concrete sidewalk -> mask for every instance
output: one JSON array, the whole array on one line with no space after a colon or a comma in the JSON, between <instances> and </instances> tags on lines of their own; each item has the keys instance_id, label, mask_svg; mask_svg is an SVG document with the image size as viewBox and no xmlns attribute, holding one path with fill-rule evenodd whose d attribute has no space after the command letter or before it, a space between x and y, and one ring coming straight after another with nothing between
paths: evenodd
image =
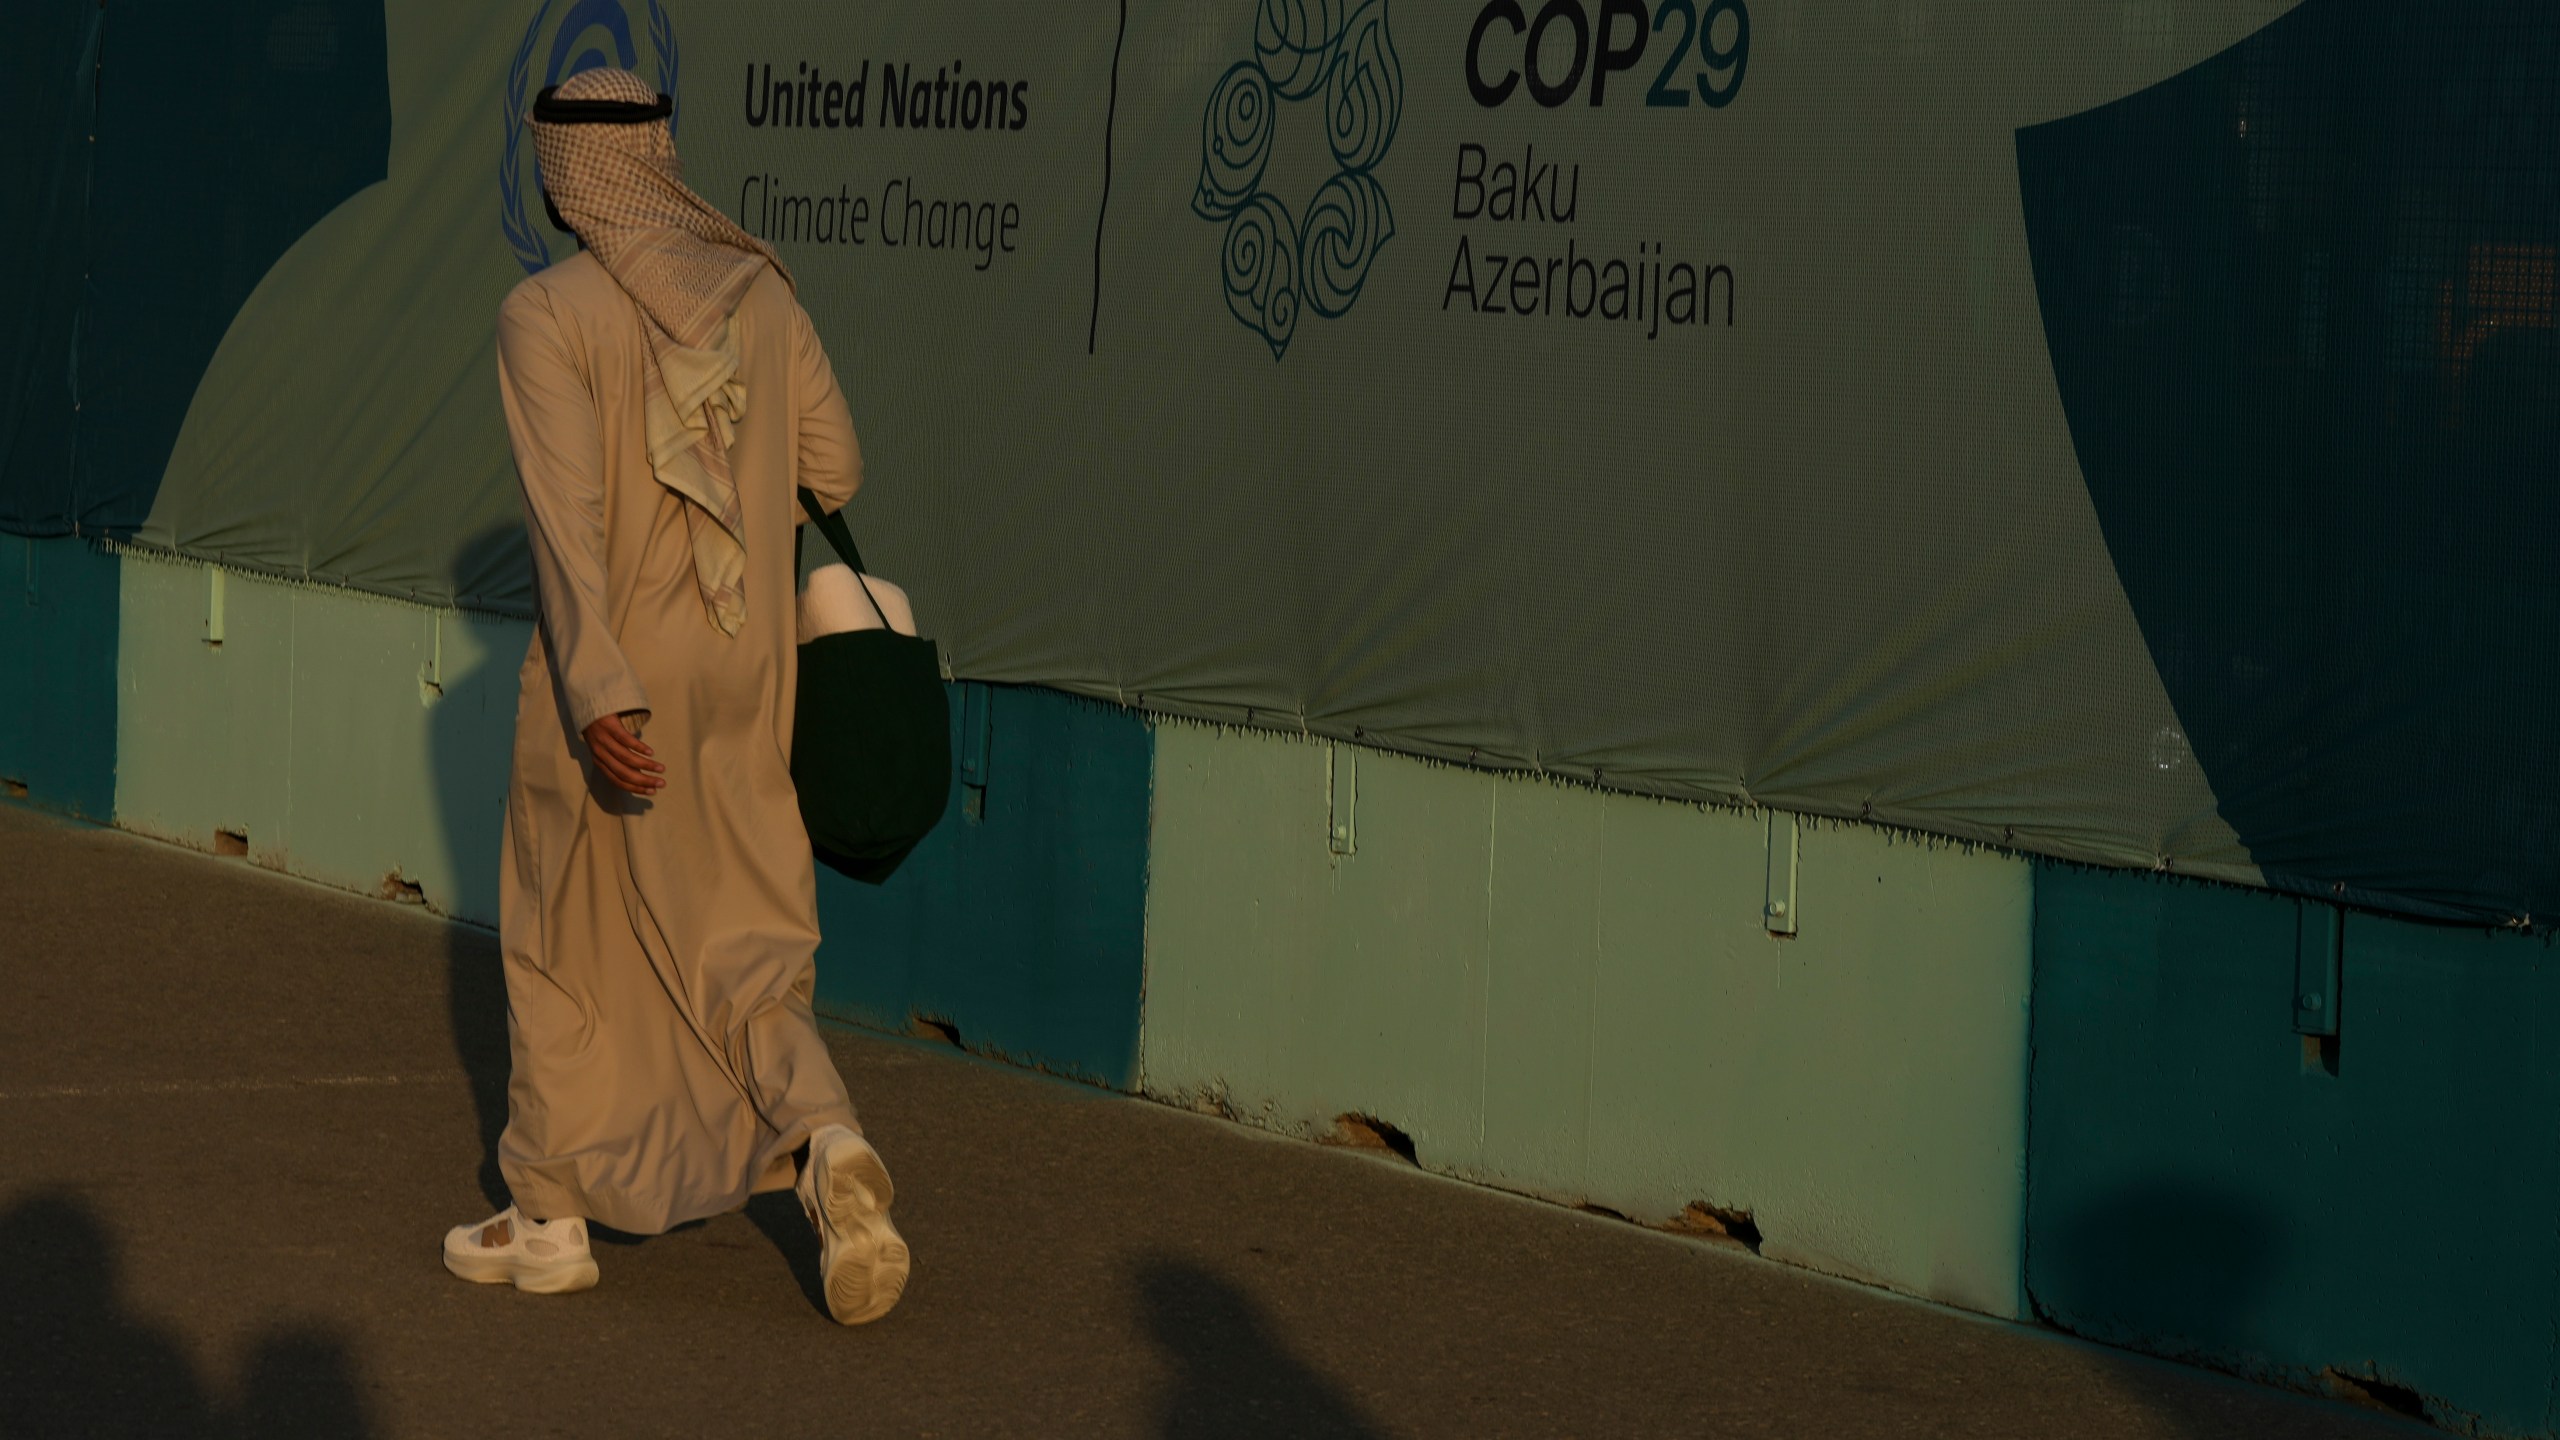
<instances>
[{"instance_id":1,"label":"concrete sidewalk","mask_svg":"<svg viewBox=\"0 0 2560 1440\"><path fill-rule=\"evenodd\" d=\"M422 914L0 804L0 1436L1101 1436L2296 1437L2341 1440L2432 1431L1825 1281L1724 1249L1431 1178L1384 1157L1310 1147L901 1040L838 1035L838 1061L899 1183L899 1220L918 1257L905 1303L885 1322L850 1332L826 1322L814 1294L814 1248L790 1196L659 1238L601 1244L599 1289L553 1300L455 1282L439 1266L440 1233L493 1209L489 1146L504 1109L505 1026L492 940Z\"/></svg>"}]
</instances>

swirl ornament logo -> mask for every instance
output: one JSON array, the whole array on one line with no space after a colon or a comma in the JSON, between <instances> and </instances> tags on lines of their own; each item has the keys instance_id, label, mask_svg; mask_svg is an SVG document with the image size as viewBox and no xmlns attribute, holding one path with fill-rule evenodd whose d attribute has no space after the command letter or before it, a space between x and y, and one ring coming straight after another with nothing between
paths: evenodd
<instances>
[{"instance_id":1,"label":"swirl ornament logo","mask_svg":"<svg viewBox=\"0 0 2560 1440\"><path fill-rule=\"evenodd\" d=\"M1392 206L1372 171L1394 141L1403 102L1402 67L1389 35L1386 0L1258 0L1253 57L1226 70L1211 93L1203 122L1203 166L1191 208L1204 219L1225 224L1220 265L1227 304L1237 319L1269 344L1276 362L1286 353L1303 307L1324 318L1339 318L1355 305L1374 259L1393 234ZM1320 185L1301 216L1263 187L1282 103L1319 98L1335 173Z\"/></svg>"},{"instance_id":2,"label":"swirl ornament logo","mask_svg":"<svg viewBox=\"0 0 2560 1440\"><path fill-rule=\"evenodd\" d=\"M679 53L672 26L661 0L646 0L647 26L639 35L623 0L542 0L515 54L506 86L503 147L498 174L502 233L527 274L538 273L552 261L552 235L543 206L539 168L523 117L539 91L589 69L622 68L645 74L639 40L645 39L658 90L670 96L678 95ZM681 104L670 125L681 123Z\"/></svg>"}]
</instances>

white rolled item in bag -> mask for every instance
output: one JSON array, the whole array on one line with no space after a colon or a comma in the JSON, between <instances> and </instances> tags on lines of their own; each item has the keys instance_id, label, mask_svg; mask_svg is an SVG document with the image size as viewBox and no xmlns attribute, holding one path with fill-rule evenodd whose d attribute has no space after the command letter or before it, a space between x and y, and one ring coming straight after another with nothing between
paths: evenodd
<instances>
[{"instance_id":1,"label":"white rolled item in bag","mask_svg":"<svg viewBox=\"0 0 2560 1440\"><path fill-rule=\"evenodd\" d=\"M813 568L797 601L798 643L804 644L825 635L880 628L885 617L888 627L900 635L915 636L917 631L909 599L901 587L873 575L857 578L849 566L837 562ZM866 601L858 585L867 586L873 603Z\"/></svg>"}]
</instances>

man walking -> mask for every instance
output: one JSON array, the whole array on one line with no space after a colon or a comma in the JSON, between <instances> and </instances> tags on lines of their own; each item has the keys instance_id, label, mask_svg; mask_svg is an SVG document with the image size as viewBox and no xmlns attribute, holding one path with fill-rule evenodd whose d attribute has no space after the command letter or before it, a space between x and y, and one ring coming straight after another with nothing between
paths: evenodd
<instances>
[{"instance_id":1,"label":"man walking","mask_svg":"<svg viewBox=\"0 0 2560 1440\"><path fill-rule=\"evenodd\" d=\"M589 70L542 94L529 117L548 201L582 253L518 284L499 312L499 372L537 576L541 623L521 674L500 909L513 1065L500 1163L514 1203L491 1219L447 1234L446 1266L464 1279L556 1294L596 1283L588 1220L645 1235L742 1206L751 1193L793 1185L820 1236L828 1308L846 1325L883 1316L903 1293L910 1254L887 1217L893 1189L879 1156L865 1140L811 1013L816 932L814 864L788 771L795 690L795 486L840 508L861 482L860 449L829 361L777 256L684 186L672 142L670 101L627 70Z\"/></svg>"}]
</instances>

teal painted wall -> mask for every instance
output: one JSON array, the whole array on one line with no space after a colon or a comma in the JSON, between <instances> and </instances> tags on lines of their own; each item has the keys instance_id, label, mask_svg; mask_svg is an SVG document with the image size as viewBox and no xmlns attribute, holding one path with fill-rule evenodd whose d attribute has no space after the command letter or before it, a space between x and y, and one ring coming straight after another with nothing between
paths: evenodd
<instances>
[{"instance_id":1,"label":"teal painted wall","mask_svg":"<svg viewBox=\"0 0 2560 1440\"><path fill-rule=\"evenodd\" d=\"M2027 1275L2036 1312L2078 1334L2287 1383L2315 1387L2327 1366L2428 1395L2440 1422L2514 1435L2551 1434L2555 1327L2560 1321L2560 972L2547 939L2346 914L2335 1071L2306 1054L2293 1028L2298 900L2143 875L2048 866L2038 870Z\"/></svg>"},{"instance_id":2,"label":"teal painted wall","mask_svg":"<svg viewBox=\"0 0 2560 1440\"><path fill-rule=\"evenodd\" d=\"M102 822L113 817L117 767L119 558L94 543L76 538L41 540L0 534L0 781L26 786L28 800Z\"/></svg>"},{"instance_id":3,"label":"teal painted wall","mask_svg":"<svg viewBox=\"0 0 2560 1440\"><path fill-rule=\"evenodd\" d=\"M2229 887L2026 862L1844 825L1800 830L1796 938L1765 933L1769 819L1502 777L1271 735L1164 722L1046 691L959 684L951 694L964 776L944 825L885 888L821 874L820 1007L833 1017L892 1031L941 1020L971 1049L1309 1137L1356 1113L1402 1128L1428 1169L1662 1223L1693 1202L1753 1214L1768 1256L1998 1315L2031 1313L2090 1337L2302 1386L2330 1367L2426 1394L2443 1420L2509 1435L2549 1435L2560 1302L2559 976L2545 940L2347 915L2335 1074L2292 1033L2297 900ZM203 848L223 829L248 836L254 861L371 894L395 876L447 914L493 922L499 825L524 624L223 571L217 647L213 568L147 553L0 537L0 771L39 801ZM1350 798L1351 854L1328 844L1337 793Z\"/></svg>"},{"instance_id":4,"label":"teal painted wall","mask_svg":"<svg viewBox=\"0 0 2560 1440\"><path fill-rule=\"evenodd\" d=\"M1039 689L968 684L951 687L954 745L961 769L945 820L885 886L868 886L820 869L820 922L829 939L821 955L818 1002L821 1013L874 1028L907 1031L922 1017L953 1025L966 1048L1117 1088L1135 1086L1143 973L1152 732L1136 713Z\"/></svg>"},{"instance_id":5,"label":"teal painted wall","mask_svg":"<svg viewBox=\"0 0 2560 1440\"><path fill-rule=\"evenodd\" d=\"M1299 1135L1324 1136L1345 1113L1381 1119L1409 1135L1424 1168L1661 1223L1695 1203L1752 1213L1768 1256L1998 1315L2019 1313L2031 886L2024 862L1847 825L1803 828L1796 938L1766 932L1770 818L1503 777L1265 734L1159 726L1144 1063L1147 1093ZM1353 854L1328 844L1337 765L1351 764Z\"/></svg>"}]
</instances>

